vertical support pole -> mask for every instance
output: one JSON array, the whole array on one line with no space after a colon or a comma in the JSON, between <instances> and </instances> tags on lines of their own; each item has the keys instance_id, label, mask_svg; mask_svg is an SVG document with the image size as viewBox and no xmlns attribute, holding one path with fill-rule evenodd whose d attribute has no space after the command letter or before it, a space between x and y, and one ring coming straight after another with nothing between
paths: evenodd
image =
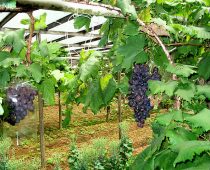
<instances>
[{"instance_id":1,"label":"vertical support pole","mask_svg":"<svg viewBox=\"0 0 210 170\"><path fill-rule=\"evenodd\" d=\"M45 146L44 131L44 123L43 108L43 101L42 96L39 92L38 97L39 113L39 123L40 139L40 144L41 160L41 167L44 168L45 166Z\"/></svg>"},{"instance_id":2,"label":"vertical support pole","mask_svg":"<svg viewBox=\"0 0 210 170\"><path fill-rule=\"evenodd\" d=\"M61 93L59 89L58 94L58 100L59 114L59 129L62 129L62 113L61 100Z\"/></svg>"},{"instance_id":3,"label":"vertical support pole","mask_svg":"<svg viewBox=\"0 0 210 170\"><path fill-rule=\"evenodd\" d=\"M110 105L106 107L107 112L106 117L106 122L110 121L109 120L110 110Z\"/></svg>"},{"instance_id":4,"label":"vertical support pole","mask_svg":"<svg viewBox=\"0 0 210 170\"><path fill-rule=\"evenodd\" d=\"M44 131L44 121L43 108L44 102L42 98L42 96L39 92L38 96L38 100L39 112L39 124L40 140L40 144L41 160L41 168L45 168L45 146ZM37 39L40 44L41 41L41 36L39 32L36 36Z\"/></svg>"},{"instance_id":5,"label":"vertical support pole","mask_svg":"<svg viewBox=\"0 0 210 170\"><path fill-rule=\"evenodd\" d=\"M118 97L118 119L119 125L122 121L122 108L121 104L122 96L121 92L119 90ZM118 83L120 83L121 79L121 72L119 72L118 75ZM119 129L119 138L120 140L122 135L121 134L120 126Z\"/></svg>"}]
</instances>

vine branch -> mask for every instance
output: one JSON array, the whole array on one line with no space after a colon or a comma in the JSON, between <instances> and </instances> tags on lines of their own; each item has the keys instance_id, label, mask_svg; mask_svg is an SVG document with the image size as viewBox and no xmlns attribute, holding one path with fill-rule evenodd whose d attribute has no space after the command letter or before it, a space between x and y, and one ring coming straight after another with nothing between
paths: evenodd
<instances>
[{"instance_id":1,"label":"vine branch","mask_svg":"<svg viewBox=\"0 0 210 170\"><path fill-rule=\"evenodd\" d=\"M30 18L30 32L29 39L26 41L28 41L27 46L26 58L27 64L29 64L30 66L31 62L31 55L30 57L31 51L31 47L33 35L34 30L35 18L33 16L33 12L28 12L28 14Z\"/></svg>"}]
</instances>

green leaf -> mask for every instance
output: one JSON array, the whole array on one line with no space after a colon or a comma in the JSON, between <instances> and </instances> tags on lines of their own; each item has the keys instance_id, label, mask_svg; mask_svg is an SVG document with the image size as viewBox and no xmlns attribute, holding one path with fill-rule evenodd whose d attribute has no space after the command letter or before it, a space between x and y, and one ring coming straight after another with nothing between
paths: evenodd
<instances>
[{"instance_id":1,"label":"green leaf","mask_svg":"<svg viewBox=\"0 0 210 170\"><path fill-rule=\"evenodd\" d=\"M190 84L182 85L180 86L179 84L177 91L176 89L175 95L176 95L187 101L191 101L191 100L194 96L196 92L195 89L195 85L192 83L188 83Z\"/></svg>"},{"instance_id":2,"label":"green leaf","mask_svg":"<svg viewBox=\"0 0 210 170\"><path fill-rule=\"evenodd\" d=\"M4 60L0 62L0 66L5 67L3 68L7 68L11 66L18 65L21 63L21 59L19 58L14 58L10 57L12 58L7 58Z\"/></svg>"},{"instance_id":3,"label":"green leaf","mask_svg":"<svg viewBox=\"0 0 210 170\"><path fill-rule=\"evenodd\" d=\"M16 72L16 77L23 77L28 75L27 72L28 71L26 66L22 64L18 66L18 68L17 66L15 70Z\"/></svg>"},{"instance_id":4,"label":"green leaf","mask_svg":"<svg viewBox=\"0 0 210 170\"><path fill-rule=\"evenodd\" d=\"M64 73L59 70L55 70L51 72L51 76L52 74L57 81L58 81L63 78L64 78Z\"/></svg>"},{"instance_id":5,"label":"green leaf","mask_svg":"<svg viewBox=\"0 0 210 170\"><path fill-rule=\"evenodd\" d=\"M39 44L39 48L40 52L43 57L48 57L50 53L49 54L48 44L46 40L43 41Z\"/></svg>"},{"instance_id":6,"label":"green leaf","mask_svg":"<svg viewBox=\"0 0 210 170\"><path fill-rule=\"evenodd\" d=\"M11 45L13 48L15 52L19 53L26 44L25 45L24 36L25 30L23 29L18 29L20 30L13 31L9 31L5 32L5 34L3 38L4 42L5 42L5 44Z\"/></svg>"},{"instance_id":7,"label":"green leaf","mask_svg":"<svg viewBox=\"0 0 210 170\"><path fill-rule=\"evenodd\" d=\"M36 31L43 29L45 29L47 27L46 22L46 18L47 14L45 13L44 13L38 18L40 19L36 19L35 22L34 26L35 30L38 30Z\"/></svg>"},{"instance_id":8,"label":"green leaf","mask_svg":"<svg viewBox=\"0 0 210 170\"><path fill-rule=\"evenodd\" d=\"M210 62L210 53L205 53L204 52L203 57L199 63L198 66L198 74L204 78L206 80L210 78L210 66L209 68Z\"/></svg>"},{"instance_id":9,"label":"green leaf","mask_svg":"<svg viewBox=\"0 0 210 170\"><path fill-rule=\"evenodd\" d=\"M91 83L87 89L87 94L85 95L84 102L84 106L85 108L90 107L93 113L96 114L100 109L104 103L103 100L102 93L100 85L100 80L97 79L92 82Z\"/></svg>"},{"instance_id":10,"label":"green leaf","mask_svg":"<svg viewBox=\"0 0 210 170\"><path fill-rule=\"evenodd\" d=\"M173 121L183 122L183 114L181 110L175 110L168 113L165 113L158 116L157 115L156 121L160 124L166 126L171 125L169 124Z\"/></svg>"},{"instance_id":11,"label":"green leaf","mask_svg":"<svg viewBox=\"0 0 210 170\"><path fill-rule=\"evenodd\" d=\"M41 81L42 77L42 69L40 65L41 64L35 63L31 64L28 68L28 69L32 76L34 80L38 83Z\"/></svg>"},{"instance_id":12,"label":"green leaf","mask_svg":"<svg viewBox=\"0 0 210 170\"><path fill-rule=\"evenodd\" d=\"M168 137L171 144L174 145L178 144L182 142L192 140L196 140L197 138L197 136L193 133L188 130L184 129L186 128L180 127L178 127L174 129L168 129L166 132L166 136Z\"/></svg>"},{"instance_id":13,"label":"green leaf","mask_svg":"<svg viewBox=\"0 0 210 170\"><path fill-rule=\"evenodd\" d=\"M210 117L210 110L209 110L205 108L206 109L204 109L197 114L189 117L184 118L187 119L185 120L189 122L191 126L197 128L197 127L201 127L203 130L208 131L210 130L210 123L209 125Z\"/></svg>"},{"instance_id":14,"label":"green leaf","mask_svg":"<svg viewBox=\"0 0 210 170\"><path fill-rule=\"evenodd\" d=\"M126 41L126 44L122 46L120 46L117 50L118 53L124 56L125 56L125 58L122 64L122 67L128 69L132 67L132 65L135 61L137 55L142 52L145 44L145 39L144 35L140 34L142 35L133 36L129 36Z\"/></svg>"},{"instance_id":15,"label":"green leaf","mask_svg":"<svg viewBox=\"0 0 210 170\"><path fill-rule=\"evenodd\" d=\"M129 80L127 76L125 76L121 81L119 85L118 83L118 86L119 90L122 94L127 95L129 90Z\"/></svg>"},{"instance_id":16,"label":"green leaf","mask_svg":"<svg viewBox=\"0 0 210 170\"><path fill-rule=\"evenodd\" d=\"M173 163L176 157L177 157L177 153L172 151L169 149L165 150L164 150L160 152L159 152L155 158L154 169L172 170L175 170L174 166L173 168Z\"/></svg>"},{"instance_id":17,"label":"green leaf","mask_svg":"<svg viewBox=\"0 0 210 170\"><path fill-rule=\"evenodd\" d=\"M195 94L199 95L203 95L207 97L209 100L210 98L210 85L202 85L204 86L200 85L197 85L197 93Z\"/></svg>"},{"instance_id":18,"label":"green leaf","mask_svg":"<svg viewBox=\"0 0 210 170\"><path fill-rule=\"evenodd\" d=\"M74 19L74 28L79 29L81 29L84 25L86 29L88 31L89 31L90 23L91 21L90 16L86 15L82 15L77 17Z\"/></svg>"},{"instance_id":19,"label":"green leaf","mask_svg":"<svg viewBox=\"0 0 210 170\"><path fill-rule=\"evenodd\" d=\"M185 141L176 145L174 145L170 148L173 148L171 149L178 153L178 155L173 164L174 164L175 167L178 163L187 161L188 160L192 161L194 156L197 155L199 155L204 152L209 151L210 151L210 142L208 141L203 141L193 140L191 141Z\"/></svg>"},{"instance_id":20,"label":"green leaf","mask_svg":"<svg viewBox=\"0 0 210 170\"><path fill-rule=\"evenodd\" d=\"M148 85L149 88L152 94L157 94L165 92L169 97L170 95L170 97L174 95L174 92L175 90L178 86L178 82L176 81L171 81L165 82L153 80L149 80Z\"/></svg>"},{"instance_id":21,"label":"green leaf","mask_svg":"<svg viewBox=\"0 0 210 170\"><path fill-rule=\"evenodd\" d=\"M7 69L3 69L5 70L0 71L0 78L1 76L0 81L0 87L6 87L7 86L9 81L10 81L10 75Z\"/></svg>"},{"instance_id":22,"label":"green leaf","mask_svg":"<svg viewBox=\"0 0 210 170\"><path fill-rule=\"evenodd\" d=\"M169 73L175 74L179 76L188 77L192 74L196 73L196 71L192 69L196 67L189 65L176 64L175 66L174 66L170 64L169 63L166 69L166 71L171 72Z\"/></svg>"},{"instance_id":23,"label":"green leaf","mask_svg":"<svg viewBox=\"0 0 210 170\"><path fill-rule=\"evenodd\" d=\"M142 152L137 156L134 162L130 167L130 170L153 170L153 161L154 161L151 157L151 146L148 147Z\"/></svg>"},{"instance_id":24,"label":"green leaf","mask_svg":"<svg viewBox=\"0 0 210 170\"><path fill-rule=\"evenodd\" d=\"M131 6L131 0L119 0L121 1L117 1L117 7L118 7L123 11L121 12L125 15L130 15L132 20L133 18L134 20L138 18L135 8L132 4Z\"/></svg>"},{"instance_id":25,"label":"green leaf","mask_svg":"<svg viewBox=\"0 0 210 170\"><path fill-rule=\"evenodd\" d=\"M157 47L154 49L154 56L153 54L155 64L158 66L165 68L169 63L169 62L165 54L162 49L163 48Z\"/></svg>"},{"instance_id":26,"label":"green leaf","mask_svg":"<svg viewBox=\"0 0 210 170\"><path fill-rule=\"evenodd\" d=\"M103 100L105 104L106 105L110 104L109 103L113 98L115 94L117 88L116 81L112 78L110 79L109 79L108 83L104 89L102 89L102 92Z\"/></svg>"},{"instance_id":27,"label":"green leaf","mask_svg":"<svg viewBox=\"0 0 210 170\"><path fill-rule=\"evenodd\" d=\"M46 79L41 83L40 88L40 92L42 93L44 101L48 104L53 105L54 103L55 87L55 82L51 79Z\"/></svg>"},{"instance_id":28,"label":"green leaf","mask_svg":"<svg viewBox=\"0 0 210 170\"><path fill-rule=\"evenodd\" d=\"M63 128L67 128L69 124L71 119L71 115L73 114L72 109L71 107L69 110L69 107L66 111L65 109L65 118L62 122L62 126Z\"/></svg>"},{"instance_id":29,"label":"green leaf","mask_svg":"<svg viewBox=\"0 0 210 170\"><path fill-rule=\"evenodd\" d=\"M2 102L3 98L0 97L0 115L3 115L4 111L3 107L2 106Z\"/></svg>"},{"instance_id":30,"label":"green leaf","mask_svg":"<svg viewBox=\"0 0 210 170\"><path fill-rule=\"evenodd\" d=\"M99 60L95 57L92 57L88 58L86 62L82 64L79 70L80 79L84 82L90 77L96 75L99 69Z\"/></svg>"},{"instance_id":31,"label":"green leaf","mask_svg":"<svg viewBox=\"0 0 210 170\"><path fill-rule=\"evenodd\" d=\"M21 24L26 25L30 25L30 19L22 19L21 22Z\"/></svg>"},{"instance_id":32,"label":"green leaf","mask_svg":"<svg viewBox=\"0 0 210 170\"><path fill-rule=\"evenodd\" d=\"M129 21L124 27L123 32L125 35L134 36L138 34L139 34L138 27L139 29L139 25L135 22L133 22Z\"/></svg>"},{"instance_id":33,"label":"green leaf","mask_svg":"<svg viewBox=\"0 0 210 170\"><path fill-rule=\"evenodd\" d=\"M147 53L143 51L139 53L135 58L135 63L140 64L146 63L147 62L149 58Z\"/></svg>"}]
</instances>

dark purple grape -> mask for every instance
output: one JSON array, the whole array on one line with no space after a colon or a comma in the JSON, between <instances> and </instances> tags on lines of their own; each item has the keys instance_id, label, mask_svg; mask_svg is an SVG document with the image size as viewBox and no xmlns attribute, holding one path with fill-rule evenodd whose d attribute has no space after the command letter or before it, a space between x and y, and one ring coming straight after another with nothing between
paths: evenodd
<instances>
[{"instance_id":1,"label":"dark purple grape","mask_svg":"<svg viewBox=\"0 0 210 170\"><path fill-rule=\"evenodd\" d=\"M29 111L34 111L33 100L34 100L36 95L37 95L37 91L32 88L28 86L19 86L15 87L9 87L7 90L7 101L9 110L9 114L7 118L5 120L12 125L16 125L15 124L20 122L20 120L24 119L28 112Z\"/></svg>"},{"instance_id":2,"label":"dark purple grape","mask_svg":"<svg viewBox=\"0 0 210 170\"><path fill-rule=\"evenodd\" d=\"M158 68L154 67L152 71L152 75L150 75L149 69L148 65L144 64L136 64L134 67L132 75L129 81L130 88L130 92L128 96L129 103L128 101L129 106L133 108L134 112L134 116L136 121L139 122L136 124L140 127L143 127L146 117L147 118L150 116L149 113L152 108L151 103L150 105L150 100L146 94L146 93L148 89L148 80L159 80L162 78L161 77L158 72Z\"/></svg>"}]
</instances>

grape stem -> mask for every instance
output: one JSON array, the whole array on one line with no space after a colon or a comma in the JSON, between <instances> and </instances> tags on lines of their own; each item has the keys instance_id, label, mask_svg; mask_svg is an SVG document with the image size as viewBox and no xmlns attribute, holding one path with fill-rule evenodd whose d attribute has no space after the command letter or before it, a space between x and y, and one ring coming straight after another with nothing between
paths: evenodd
<instances>
[{"instance_id":1,"label":"grape stem","mask_svg":"<svg viewBox=\"0 0 210 170\"><path fill-rule=\"evenodd\" d=\"M30 33L28 41L27 39L28 42L27 47L26 60L28 65L32 64L31 63L31 56L30 58L31 51L31 47L33 35L34 29L35 19L33 15L33 12L28 12L28 16L30 17Z\"/></svg>"}]
</instances>

